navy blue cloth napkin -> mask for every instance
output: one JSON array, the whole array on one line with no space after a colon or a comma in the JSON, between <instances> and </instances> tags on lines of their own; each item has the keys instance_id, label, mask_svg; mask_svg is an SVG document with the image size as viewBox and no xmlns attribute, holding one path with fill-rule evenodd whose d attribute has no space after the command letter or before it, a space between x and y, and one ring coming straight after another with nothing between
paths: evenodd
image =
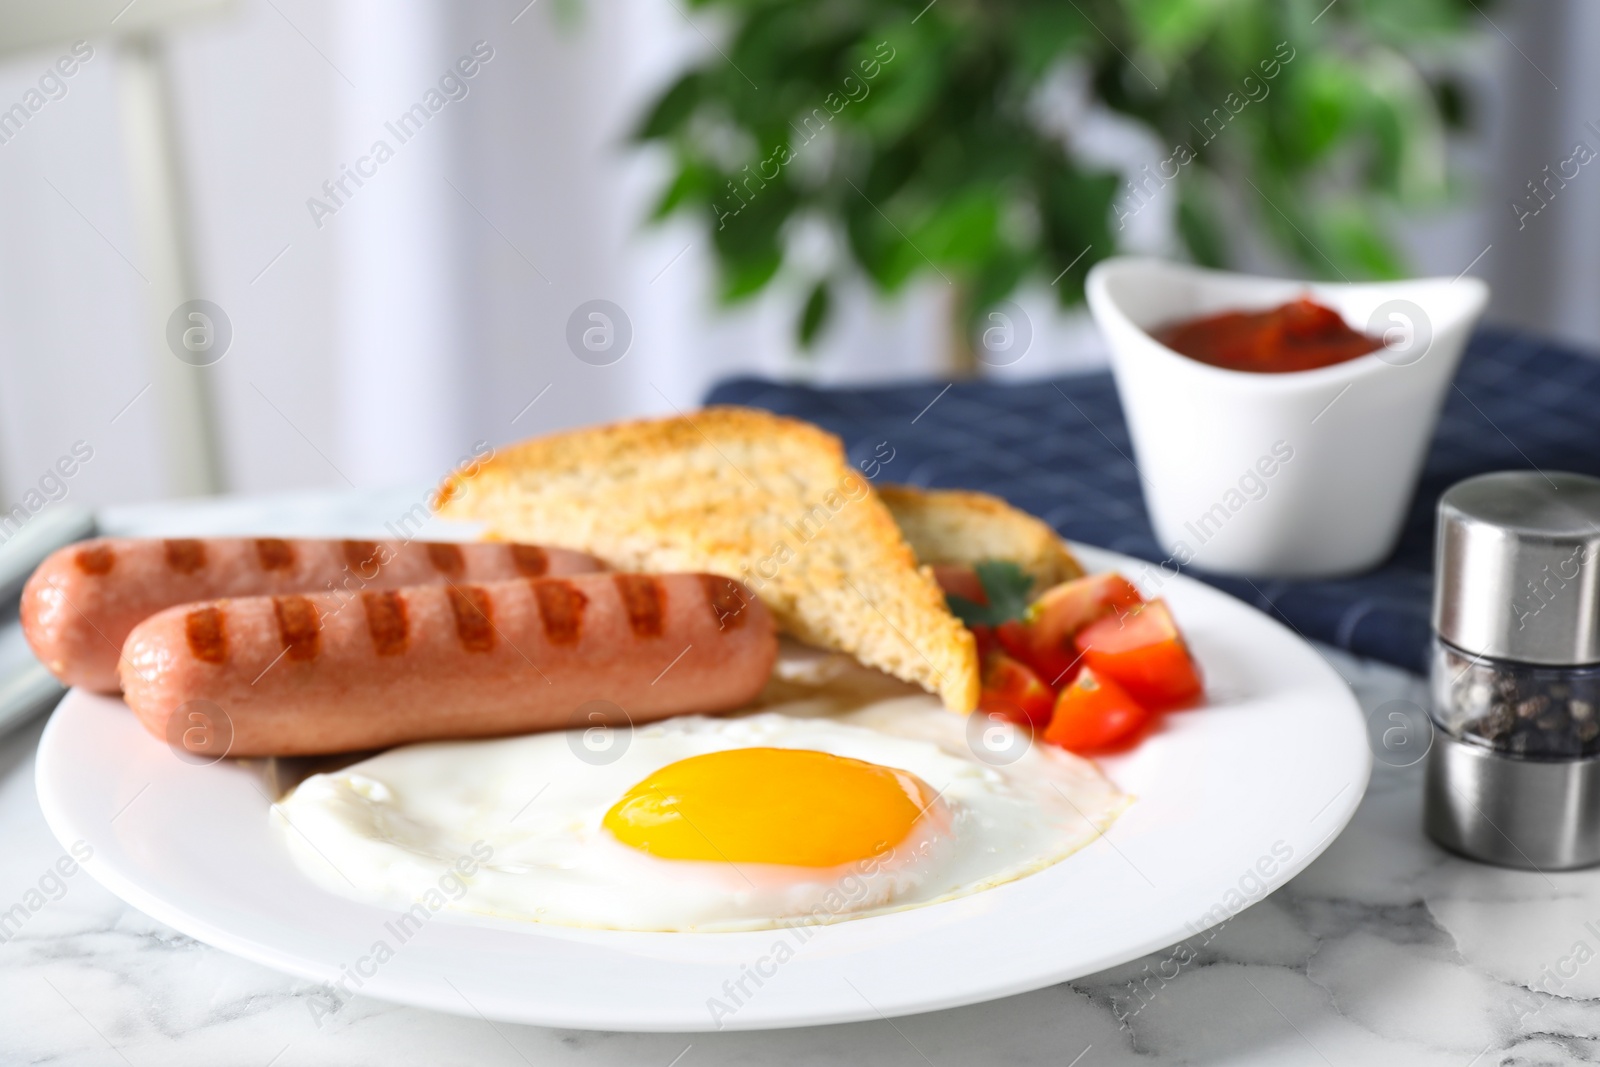
<instances>
[{"instance_id":1,"label":"navy blue cloth napkin","mask_svg":"<svg viewBox=\"0 0 1600 1067\"><path fill-rule=\"evenodd\" d=\"M1099 372L1017 384L983 382L927 383L870 388L822 389L749 378L724 381L710 391L706 403L751 405L815 422L842 437L854 462L882 463L880 479L924 486L981 489L1042 517L1066 537L1154 561L1167 559L1153 537L1133 464L1133 452L1111 375ZM1191 566L1187 572L1275 615L1305 636L1422 673L1426 668L1430 623L1434 510L1441 492L1460 479L1487 471L1513 469L1566 470L1600 476L1600 361L1522 333L1483 328L1469 345L1446 405L1397 551L1382 567L1351 579L1315 581L1253 581L1209 575Z\"/></svg>"}]
</instances>

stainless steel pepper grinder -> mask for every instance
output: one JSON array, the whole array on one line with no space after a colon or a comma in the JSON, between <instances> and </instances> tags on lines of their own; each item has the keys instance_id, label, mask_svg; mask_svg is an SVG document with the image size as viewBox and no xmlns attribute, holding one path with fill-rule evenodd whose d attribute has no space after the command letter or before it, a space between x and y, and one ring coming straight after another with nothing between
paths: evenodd
<instances>
[{"instance_id":1,"label":"stainless steel pepper grinder","mask_svg":"<svg viewBox=\"0 0 1600 1067\"><path fill-rule=\"evenodd\" d=\"M1600 503L1600 479L1562 472L1515 471L1476 476L1452 486L1440 500L1437 519L1430 714L1436 731L1426 762L1424 829L1439 844L1468 857L1502 866L1546 870L1600 864Z\"/></svg>"}]
</instances>

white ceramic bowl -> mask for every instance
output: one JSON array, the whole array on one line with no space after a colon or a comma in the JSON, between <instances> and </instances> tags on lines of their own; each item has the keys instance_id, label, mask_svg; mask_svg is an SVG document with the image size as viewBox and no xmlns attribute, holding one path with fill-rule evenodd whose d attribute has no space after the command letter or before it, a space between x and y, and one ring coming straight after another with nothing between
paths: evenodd
<instances>
[{"instance_id":1,"label":"white ceramic bowl","mask_svg":"<svg viewBox=\"0 0 1600 1067\"><path fill-rule=\"evenodd\" d=\"M1174 561L1225 574L1295 577L1331 576L1359 572L1381 562L1394 548L1444 397L1473 326L1488 300L1488 287L1470 277L1362 284L1304 282L1224 273L1156 259L1121 257L1099 263L1088 276L1088 305L1107 339L1149 511L1158 540ZM1353 328L1387 338L1387 348L1331 367L1277 375L1220 369L1180 355L1151 338L1150 331L1184 319L1230 310L1261 310L1307 295L1339 312Z\"/></svg>"}]
</instances>

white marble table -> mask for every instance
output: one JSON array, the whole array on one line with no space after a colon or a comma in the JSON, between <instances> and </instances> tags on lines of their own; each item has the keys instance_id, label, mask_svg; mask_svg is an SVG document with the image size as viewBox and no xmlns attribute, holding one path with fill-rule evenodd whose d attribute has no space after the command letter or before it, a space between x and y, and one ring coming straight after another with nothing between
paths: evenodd
<instances>
[{"instance_id":1,"label":"white marble table","mask_svg":"<svg viewBox=\"0 0 1600 1067\"><path fill-rule=\"evenodd\" d=\"M0 948L0 1063L175 1065L562 1064L701 1067L745 1063L953 1065L1007 1063L1086 1067L1115 1064L1424 1065L1555 1064L1600 1059L1600 872L1545 875L1497 870L1452 858L1429 843L1420 832L1421 769L1379 766L1353 823L1310 868L1289 885L1226 924L1180 969L1168 951L1070 983L986 1004L888 1021L752 1034L650 1035L551 1030L444 1015L360 998L319 1027L310 1010L312 985L211 949L127 907L80 870ZM381 515L403 513L420 493L116 510L106 524L127 531L381 532ZM43 723L32 723L0 742L0 911L24 897L65 853L46 827L34 794L33 755ZM1423 699L1420 682L1404 673L1328 653L1370 709L1391 698Z\"/></svg>"}]
</instances>

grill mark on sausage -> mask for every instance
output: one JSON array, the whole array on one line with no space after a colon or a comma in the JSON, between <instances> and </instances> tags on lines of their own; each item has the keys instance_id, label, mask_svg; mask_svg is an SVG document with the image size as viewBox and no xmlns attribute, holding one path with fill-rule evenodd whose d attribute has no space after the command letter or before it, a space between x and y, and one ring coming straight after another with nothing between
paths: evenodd
<instances>
[{"instance_id":1,"label":"grill mark on sausage","mask_svg":"<svg viewBox=\"0 0 1600 1067\"><path fill-rule=\"evenodd\" d=\"M655 576L635 574L616 574L614 581L625 607L633 634L637 637L652 638L661 636L663 629L663 610L664 590Z\"/></svg>"},{"instance_id":2,"label":"grill mark on sausage","mask_svg":"<svg viewBox=\"0 0 1600 1067\"><path fill-rule=\"evenodd\" d=\"M342 543L343 552L347 565L366 581L375 577L383 561L378 558L378 544L372 541L346 540Z\"/></svg>"},{"instance_id":3,"label":"grill mark on sausage","mask_svg":"<svg viewBox=\"0 0 1600 1067\"><path fill-rule=\"evenodd\" d=\"M449 586L449 598L455 618L457 634L464 649L470 652L487 652L492 650L495 644L495 633L492 622L493 605L486 590L476 585L453 586Z\"/></svg>"},{"instance_id":4,"label":"grill mark on sausage","mask_svg":"<svg viewBox=\"0 0 1600 1067\"><path fill-rule=\"evenodd\" d=\"M271 571L278 570L286 570L292 568L296 559L296 549L288 540L273 538L264 538L255 540L255 547L259 563L263 570Z\"/></svg>"},{"instance_id":5,"label":"grill mark on sausage","mask_svg":"<svg viewBox=\"0 0 1600 1067\"><path fill-rule=\"evenodd\" d=\"M170 569L182 574L192 574L204 567L206 563L206 550L203 542L193 539L169 539L164 541L166 563Z\"/></svg>"},{"instance_id":6,"label":"grill mark on sausage","mask_svg":"<svg viewBox=\"0 0 1600 1067\"><path fill-rule=\"evenodd\" d=\"M530 585L537 601L546 638L553 644L560 645L575 644L581 636L583 617L588 598L570 582L560 579L531 580Z\"/></svg>"},{"instance_id":7,"label":"grill mark on sausage","mask_svg":"<svg viewBox=\"0 0 1600 1067\"><path fill-rule=\"evenodd\" d=\"M81 548L75 554L75 563L79 570L86 574L100 576L110 573L116 563L116 553L110 545L100 544Z\"/></svg>"},{"instance_id":8,"label":"grill mark on sausage","mask_svg":"<svg viewBox=\"0 0 1600 1067\"><path fill-rule=\"evenodd\" d=\"M544 549L535 545L512 543L509 547L514 567L521 576L533 578L544 576L548 572L549 566L548 556Z\"/></svg>"},{"instance_id":9,"label":"grill mark on sausage","mask_svg":"<svg viewBox=\"0 0 1600 1067\"><path fill-rule=\"evenodd\" d=\"M460 577L464 570L464 558L459 546L449 543L428 543L426 547L428 556L435 570L451 578Z\"/></svg>"},{"instance_id":10,"label":"grill mark on sausage","mask_svg":"<svg viewBox=\"0 0 1600 1067\"><path fill-rule=\"evenodd\" d=\"M226 663L228 652L224 621L225 617L221 609L214 606L206 606L190 610L185 617L186 638L191 654L200 661L215 664Z\"/></svg>"},{"instance_id":11,"label":"grill mark on sausage","mask_svg":"<svg viewBox=\"0 0 1600 1067\"><path fill-rule=\"evenodd\" d=\"M708 603L718 622L719 630L740 628L745 620L745 613L748 606L747 599L751 594L733 579L714 575L700 575L701 581L706 593Z\"/></svg>"},{"instance_id":12,"label":"grill mark on sausage","mask_svg":"<svg viewBox=\"0 0 1600 1067\"><path fill-rule=\"evenodd\" d=\"M396 591L376 592L362 592L362 601L366 616L368 630L376 653L381 656L399 655L406 651L409 637L407 607L404 598Z\"/></svg>"},{"instance_id":13,"label":"grill mark on sausage","mask_svg":"<svg viewBox=\"0 0 1600 1067\"><path fill-rule=\"evenodd\" d=\"M320 651L320 616L313 602L305 596L291 595L272 598L280 637L288 659L299 661L315 660Z\"/></svg>"}]
</instances>

